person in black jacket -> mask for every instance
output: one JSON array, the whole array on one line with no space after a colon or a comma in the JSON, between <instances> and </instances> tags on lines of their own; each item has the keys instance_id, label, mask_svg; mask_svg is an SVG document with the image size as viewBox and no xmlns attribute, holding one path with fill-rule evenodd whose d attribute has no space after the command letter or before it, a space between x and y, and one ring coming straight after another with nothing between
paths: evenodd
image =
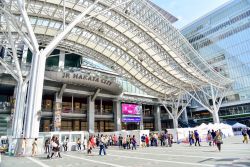
<instances>
[{"instance_id":1,"label":"person in black jacket","mask_svg":"<svg viewBox=\"0 0 250 167\"><path fill-rule=\"evenodd\" d=\"M211 136L212 134L213 146L216 144L214 139L216 135L216 133L212 128Z\"/></svg>"},{"instance_id":2,"label":"person in black jacket","mask_svg":"<svg viewBox=\"0 0 250 167\"><path fill-rule=\"evenodd\" d=\"M247 129L247 133L248 135L250 140L250 128Z\"/></svg>"},{"instance_id":3,"label":"person in black jacket","mask_svg":"<svg viewBox=\"0 0 250 167\"><path fill-rule=\"evenodd\" d=\"M60 157L58 158L62 158L60 154L60 145L58 137L55 137L54 141L51 141L55 143L52 143L52 151L53 151L50 158L52 158L54 154L55 155Z\"/></svg>"}]
</instances>

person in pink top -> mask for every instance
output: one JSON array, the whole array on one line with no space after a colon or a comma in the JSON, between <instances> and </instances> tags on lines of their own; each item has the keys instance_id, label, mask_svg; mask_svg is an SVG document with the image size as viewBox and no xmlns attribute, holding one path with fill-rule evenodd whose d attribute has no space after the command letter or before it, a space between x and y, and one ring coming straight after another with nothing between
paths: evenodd
<instances>
[{"instance_id":1,"label":"person in pink top","mask_svg":"<svg viewBox=\"0 0 250 167\"><path fill-rule=\"evenodd\" d=\"M113 140L114 143L112 144L117 145L117 137L114 133Z\"/></svg>"}]
</instances>

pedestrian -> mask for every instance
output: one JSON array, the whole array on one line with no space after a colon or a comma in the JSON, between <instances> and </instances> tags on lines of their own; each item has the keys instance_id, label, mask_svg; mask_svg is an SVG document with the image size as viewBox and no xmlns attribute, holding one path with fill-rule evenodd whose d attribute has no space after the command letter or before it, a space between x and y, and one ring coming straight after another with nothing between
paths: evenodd
<instances>
[{"instance_id":1,"label":"pedestrian","mask_svg":"<svg viewBox=\"0 0 250 167\"><path fill-rule=\"evenodd\" d=\"M152 133L150 136L150 140L151 146L154 146L154 137Z\"/></svg>"},{"instance_id":2,"label":"pedestrian","mask_svg":"<svg viewBox=\"0 0 250 167\"><path fill-rule=\"evenodd\" d=\"M37 154L38 146L37 139L38 138L35 138L33 143L32 144L32 156L38 155Z\"/></svg>"},{"instance_id":3,"label":"pedestrian","mask_svg":"<svg viewBox=\"0 0 250 167\"><path fill-rule=\"evenodd\" d=\"M22 141L22 145L21 146L22 150L21 155L24 156L25 156L26 152L27 141L26 138L23 138Z\"/></svg>"},{"instance_id":4,"label":"pedestrian","mask_svg":"<svg viewBox=\"0 0 250 167\"><path fill-rule=\"evenodd\" d=\"M158 145L158 134L156 133L152 136L154 136L154 140L153 143L154 141L154 146L157 147Z\"/></svg>"},{"instance_id":5,"label":"pedestrian","mask_svg":"<svg viewBox=\"0 0 250 167\"><path fill-rule=\"evenodd\" d=\"M247 132L249 138L250 140L250 127L249 129L248 127Z\"/></svg>"},{"instance_id":6,"label":"pedestrian","mask_svg":"<svg viewBox=\"0 0 250 167\"><path fill-rule=\"evenodd\" d=\"M79 137L77 141L78 151L81 151L81 141Z\"/></svg>"},{"instance_id":7,"label":"pedestrian","mask_svg":"<svg viewBox=\"0 0 250 167\"><path fill-rule=\"evenodd\" d=\"M116 145L117 147L117 137L114 133L113 138L113 145Z\"/></svg>"},{"instance_id":8,"label":"pedestrian","mask_svg":"<svg viewBox=\"0 0 250 167\"><path fill-rule=\"evenodd\" d=\"M88 141L87 150L88 148L87 153L89 155L91 155L93 146L92 143L92 137L90 137Z\"/></svg>"},{"instance_id":9,"label":"pedestrian","mask_svg":"<svg viewBox=\"0 0 250 167\"><path fill-rule=\"evenodd\" d=\"M122 148L122 144L123 136L122 138L121 133L118 138L119 142L119 148Z\"/></svg>"},{"instance_id":10,"label":"pedestrian","mask_svg":"<svg viewBox=\"0 0 250 167\"><path fill-rule=\"evenodd\" d=\"M135 136L134 134L131 141L132 143L132 150L135 149L136 151L136 146L137 142L136 141Z\"/></svg>"},{"instance_id":11,"label":"pedestrian","mask_svg":"<svg viewBox=\"0 0 250 167\"><path fill-rule=\"evenodd\" d=\"M189 131L189 142L191 147L192 145L193 143L194 145L194 135L193 131Z\"/></svg>"},{"instance_id":12,"label":"pedestrian","mask_svg":"<svg viewBox=\"0 0 250 167\"><path fill-rule=\"evenodd\" d=\"M60 145L58 137L53 137L53 139L51 141L52 145L51 143L52 147L52 153L50 157L51 158L53 158L54 154L56 158L57 157L62 158L60 154Z\"/></svg>"},{"instance_id":13,"label":"pedestrian","mask_svg":"<svg viewBox=\"0 0 250 167\"><path fill-rule=\"evenodd\" d=\"M142 145L141 143L142 148L145 147L146 147L145 141L146 139L144 133L141 137L141 141Z\"/></svg>"},{"instance_id":14,"label":"pedestrian","mask_svg":"<svg viewBox=\"0 0 250 167\"><path fill-rule=\"evenodd\" d=\"M145 138L146 144L146 146L149 147L149 136L146 135L146 140Z\"/></svg>"},{"instance_id":15,"label":"pedestrian","mask_svg":"<svg viewBox=\"0 0 250 167\"><path fill-rule=\"evenodd\" d=\"M108 149L109 141L109 139L107 135L105 135L104 139L104 143L105 149Z\"/></svg>"},{"instance_id":16,"label":"pedestrian","mask_svg":"<svg viewBox=\"0 0 250 167\"><path fill-rule=\"evenodd\" d=\"M223 144L222 136L220 132L218 131L217 130L216 135L214 139L216 144L219 151L221 151L221 144Z\"/></svg>"},{"instance_id":17,"label":"pedestrian","mask_svg":"<svg viewBox=\"0 0 250 167\"><path fill-rule=\"evenodd\" d=\"M211 135L212 135L213 146L216 144L214 139L216 135L216 132L212 129Z\"/></svg>"},{"instance_id":18,"label":"pedestrian","mask_svg":"<svg viewBox=\"0 0 250 167\"><path fill-rule=\"evenodd\" d=\"M195 141L195 146L197 146L197 141L198 143L198 145L201 146L200 143L200 141L198 140L200 140L198 131L196 130L194 131Z\"/></svg>"},{"instance_id":19,"label":"pedestrian","mask_svg":"<svg viewBox=\"0 0 250 167\"><path fill-rule=\"evenodd\" d=\"M67 151L68 147L68 139L69 141L68 137L64 140L63 145L64 151Z\"/></svg>"},{"instance_id":20,"label":"pedestrian","mask_svg":"<svg viewBox=\"0 0 250 167\"><path fill-rule=\"evenodd\" d=\"M130 135L127 135L127 140L126 138L127 142L126 140L127 144L126 142L127 148L128 149L130 149L130 139L131 141L130 137L131 139Z\"/></svg>"},{"instance_id":21,"label":"pedestrian","mask_svg":"<svg viewBox=\"0 0 250 167\"><path fill-rule=\"evenodd\" d=\"M87 141L86 137L84 137L83 144L83 149L86 150L87 146Z\"/></svg>"},{"instance_id":22,"label":"pedestrian","mask_svg":"<svg viewBox=\"0 0 250 167\"><path fill-rule=\"evenodd\" d=\"M101 138L99 144L100 148L99 152L99 156L100 154L101 156L103 151L104 155L106 155L105 143L105 139L101 133Z\"/></svg>"},{"instance_id":23,"label":"pedestrian","mask_svg":"<svg viewBox=\"0 0 250 167\"><path fill-rule=\"evenodd\" d=\"M248 144L248 140L247 129L243 129L242 131L243 139L243 143L244 143Z\"/></svg>"},{"instance_id":24,"label":"pedestrian","mask_svg":"<svg viewBox=\"0 0 250 167\"><path fill-rule=\"evenodd\" d=\"M55 136L52 136L51 140L50 141L50 150L51 150L47 155L47 159L49 159L54 155L52 155L54 152L55 147L57 147L57 144L55 142ZM51 152L51 156L50 154Z\"/></svg>"},{"instance_id":25,"label":"pedestrian","mask_svg":"<svg viewBox=\"0 0 250 167\"><path fill-rule=\"evenodd\" d=\"M45 141L45 146L44 144L45 149L45 153L48 154L50 151L49 146L50 148L50 139L48 137Z\"/></svg>"},{"instance_id":26,"label":"pedestrian","mask_svg":"<svg viewBox=\"0 0 250 167\"><path fill-rule=\"evenodd\" d=\"M209 146L212 146L212 136L210 131L209 129L207 136L207 141L209 144Z\"/></svg>"},{"instance_id":27,"label":"pedestrian","mask_svg":"<svg viewBox=\"0 0 250 167\"><path fill-rule=\"evenodd\" d=\"M159 137L160 139L161 146L165 146L164 142L165 142L164 138L164 134L162 132Z\"/></svg>"},{"instance_id":28,"label":"pedestrian","mask_svg":"<svg viewBox=\"0 0 250 167\"><path fill-rule=\"evenodd\" d=\"M126 149L127 139L126 141L126 136L124 137L123 138L122 144L124 149Z\"/></svg>"},{"instance_id":29,"label":"pedestrian","mask_svg":"<svg viewBox=\"0 0 250 167\"><path fill-rule=\"evenodd\" d=\"M166 145L167 147L168 141L168 132L169 131L165 130L164 137L163 136L164 141L163 143L165 147Z\"/></svg>"},{"instance_id":30,"label":"pedestrian","mask_svg":"<svg viewBox=\"0 0 250 167\"><path fill-rule=\"evenodd\" d=\"M109 139L109 146L112 146L113 144L112 134L111 136L110 134Z\"/></svg>"},{"instance_id":31,"label":"pedestrian","mask_svg":"<svg viewBox=\"0 0 250 167\"><path fill-rule=\"evenodd\" d=\"M171 147L172 147L173 141L173 135L172 134L168 134L168 146Z\"/></svg>"},{"instance_id":32,"label":"pedestrian","mask_svg":"<svg viewBox=\"0 0 250 167\"><path fill-rule=\"evenodd\" d=\"M60 158L62 158L60 152L60 145L59 138L57 136L55 139L55 143L57 144L57 148L56 151L57 155L56 156Z\"/></svg>"}]
</instances>

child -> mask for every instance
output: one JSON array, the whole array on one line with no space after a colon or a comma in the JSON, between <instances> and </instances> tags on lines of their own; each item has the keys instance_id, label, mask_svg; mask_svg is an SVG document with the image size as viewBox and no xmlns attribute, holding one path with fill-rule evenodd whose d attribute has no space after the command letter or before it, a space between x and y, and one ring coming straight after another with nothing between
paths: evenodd
<instances>
[{"instance_id":1,"label":"child","mask_svg":"<svg viewBox=\"0 0 250 167\"><path fill-rule=\"evenodd\" d=\"M172 147L173 139L173 138L172 134L169 134L168 137L168 146L171 147Z\"/></svg>"}]
</instances>

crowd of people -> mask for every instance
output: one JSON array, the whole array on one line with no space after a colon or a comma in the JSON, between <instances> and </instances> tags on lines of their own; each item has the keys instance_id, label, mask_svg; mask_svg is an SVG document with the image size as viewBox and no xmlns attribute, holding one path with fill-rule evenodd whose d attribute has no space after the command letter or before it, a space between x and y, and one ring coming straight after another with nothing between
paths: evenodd
<instances>
[{"instance_id":1,"label":"crowd of people","mask_svg":"<svg viewBox=\"0 0 250 167\"><path fill-rule=\"evenodd\" d=\"M94 134L89 137L84 137L82 141L81 138L77 138L75 145L76 150L81 151L86 151L87 155L92 155L92 150L95 148L99 148L99 155L107 155L106 149L110 146L117 146L121 149L130 150L128 149L136 150L138 145L142 147L140 148L163 146L172 147L173 141L173 135L169 133L166 129L163 133L157 133L143 134L140 138L136 138L135 135L115 135L117 134L109 135L103 135L103 134L95 136ZM55 157L62 158L60 151L68 151L69 138L65 138L62 143L59 142L59 138L55 136L51 138L47 138L44 143L44 149L48 159ZM223 134L221 130L213 131L215 130L209 130L206 137L206 140L209 146L217 146L218 150L221 151L221 146L223 143ZM201 138L199 132L196 130L192 131L189 131L189 135L188 137L190 146L194 145L197 146L201 146L200 141L201 143ZM247 144L250 137L250 129L248 128L242 130L243 142ZM38 148L37 137L32 143L32 156L36 156ZM22 154L24 155L26 151L26 147L27 143L26 138L23 138L21 146L22 148Z\"/></svg>"},{"instance_id":2,"label":"crowd of people","mask_svg":"<svg viewBox=\"0 0 250 167\"><path fill-rule=\"evenodd\" d=\"M210 147L211 146L215 146L215 144L220 152L221 150L221 144L223 144L223 134L221 130L220 129L216 131L215 132L214 130L208 131L206 139ZM195 146L201 146L200 142L201 140L200 136L197 130L193 130L195 131L189 131L189 143L191 147L194 143Z\"/></svg>"}]
</instances>

